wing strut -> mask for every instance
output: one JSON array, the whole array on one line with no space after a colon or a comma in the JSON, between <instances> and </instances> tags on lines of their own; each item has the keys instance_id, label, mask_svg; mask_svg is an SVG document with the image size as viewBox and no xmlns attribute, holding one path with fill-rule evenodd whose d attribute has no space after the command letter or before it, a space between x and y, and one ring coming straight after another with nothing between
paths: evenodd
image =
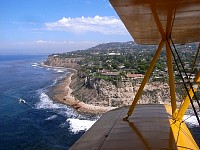
<instances>
[{"instance_id":1,"label":"wing strut","mask_svg":"<svg viewBox=\"0 0 200 150\"><path fill-rule=\"evenodd\" d=\"M171 35L175 17L176 11L176 6L171 4L168 10L166 26L166 30L164 32L164 28L163 28L157 12L154 6L155 5L151 5L151 10L158 29L162 38L162 39L154 56L146 73L139 89L128 111L127 115L129 115L123 120L127 120L129 116L131 116L136 105L138 101L142 94L144 87L146 84L151 74L162 49L164 44L166 44L167 65L168 69L169 80L170 92L171 99L172 113L172 119L181 121L189 105L190 102L192 106L195 114L200 125L200 120L197 113L192 100L193 96L196 98L196 97L195 93L199 84L192 85L189 80L186 72L183 73L185 73L190 86L190 90L188 92L188 90L180 69L178 65L177 60L180 62L183 69L184 70L185 70L183 64L172 40ZM175 62L180 74L186 90L187 91L187 95L185 99L183 104L179 110L180 111L177 110L176 99L175 85L174 78L174 72L172 58ZM200 82L200 69L194 81L195 82L197 83ZM174 49L174 53L172 49L171 44L173 45ZM178 59L176 59L175 57L175 53L177 54Z\"/></svg>"},{"instance_id":2,"label":"wing strut","mask_svg":"<svg viewBox=\"0 0 200 150\"><path fill-rule=\"evenodd\" d=\"M161 40L157 50L153 58L147 71L145 74L144 78L138 91L135 97L133 103L132 101L132 105L131 105L127 114L128 115L125 119L124 117L125 120L128 119L128 118L132 113L138 101L142 94L143 89L147 82L157 61L157 60L159 57L164 44L165 43L164 40Z\"/></svg>"},{"instance_id":3,"label":"wing strut","mask_svg":"<svg viewBox=\"0 0 200 150\"><path fill-rule=\"evenodd\" d=\"M172 108L172 112L173 116L177 116L174 114L177 114L176 105L176 101L175 86L173 70L172 58L172 54L170 50L170 45L167 41L171 40L168 38L170 38L173 25L173 21L175 17L176 9L174 5L172 8L172 5L170 6L167 17L166 32L165 32L160 20L158 14L154 5L151 5L151 10L155 21L159 32L162 38L162 39L156 52L152 60L149 68L145 74L144 78L138 91L131 105L127 114L128 115L125 119L124 117L125 121L132 113L138 101L142 94L144 87L148 80L153 69L161 51L163 47L164 43L166 43L167 59L167 63L169 79L170 90L171 102Z\"/></svg>"}]
</instances>

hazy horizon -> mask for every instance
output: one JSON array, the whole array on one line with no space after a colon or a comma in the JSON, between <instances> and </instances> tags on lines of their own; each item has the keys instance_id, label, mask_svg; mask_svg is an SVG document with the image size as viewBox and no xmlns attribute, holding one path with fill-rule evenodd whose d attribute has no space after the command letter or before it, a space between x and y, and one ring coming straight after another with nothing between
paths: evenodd
<instances>
[{"instance_id":1,"label":"hazy horizon","mask_svg":"<svg viewBox=\"0 0 200 150\"><path fill-rule=\"evenodd\" d=\"M4 1L4 0L0 2L0 18L2 21L0 31L0 53L59 53L77 50L83 50L97 45L102 43L115 42L124 42L133 40L111 5L108 0L100 0L96 1L90 0L62 0L58 1L54 0L42 0L44 1L36 0L32 1L22 0L16 3L15 0Z\"/></svg>"}]
</instances>

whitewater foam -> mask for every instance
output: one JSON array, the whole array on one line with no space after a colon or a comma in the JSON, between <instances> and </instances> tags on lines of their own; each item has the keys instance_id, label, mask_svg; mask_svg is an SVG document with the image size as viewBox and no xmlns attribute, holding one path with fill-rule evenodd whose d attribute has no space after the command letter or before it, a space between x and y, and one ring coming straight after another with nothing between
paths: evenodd
<instances>
[{"instance_id":1,"label":"whitewater foam","mask_svg":"<svg viewBox=\"0 0 200 150\"><path fill-rule=\"evenodd\" d=\"M90 120L85 120L75 119L69 118L68 120L67 118L67 123L68 121L70 125L69 130L74 134L76 134L81 131L87 131L97 120L92 121Z\"/></svg>"},{"instance_id":2,"label":"whitewater foam","mask_svg":"<svg viewBox=\"0 0 200 150\"><path fill-rule=\"evenodd\" d=\"M57 115L53 115L49 117L44 120L52 120L58 117Z\"/></svg>"},{"instance_id":3,"label":"whitewater foam","mask_svg":"<svg viewBox=\"0 0 200 150\"><path fill-rule=\"evenodd\" d=\"M65 123L61 123L59 126L59 128L64 128L68 126L67 122L63 122Z\"/></svg>"},{"instance_id":4,"label":"whitewater foam","mask_svg":"<svg viewBox=\"0 0 200 150\"><path fill-rule=\"evenodd\" d=\"M37 67L38 65L38 63L32 63L33 68L34 67Z\"/></svg>"},{"instance_id":5,"label":"whitewater foam","mask_svg":"<svg viewBox=\"0 0 200 150\"><path fill-rule=\"evenodd\" d=\"M89 129L97 120L99 118L95 117L95 120L90 120L91 118L87 116L79 114L72 108L66 105L54 102L49 97L45 92L46 91L40 91L40 97L39 95L40 100L39 102L35 104L36 109L47 109L51 110L55 113L66 117L68 118L65 123L63 123L58 127L65 127L67 121L70 125L69 129L72 133L76 134L81 131L85 131ZM186 123L187 125L192 126L197 126L199 125L197 120L195 116L193 114L189 113L187 113L184 117L183 119ZM45 120L52 120L56 118L57 116L58 115L53 115L49 117Z\"/></svg>"},{"instance_id":6,"label":"whitewater foam","mask_svg":"<svg viewBox=\"0 0 200 150\"><path fill-rule=\"evenodd\" d=\"M60 73L64 72L64 70L57 70L58 73Z\"/></svg>"},{"instance_id":7,"label":"whitewater foam","mask_svg":"<svg viewBox=\"0 0 200 150\"><path fill-rule=\"evenodd\" d=\"M199 126L199 124L195 115L194 114L193 110L192 109L188 109L186 112L186 113L183 118L183 119L186 123L187 125L192 126ZM200 117L200 112L198 112L198 116Z\"/></svg>"},{"instance_id":8,"label":"whitewater foam","mask_svg":"<svg viewBox=\"0 0 200 150\"><path fill-rule=\"evenodd\" d=\"M53 111L57 114L59 114L68 118L78 118L76 117L84 118L83 116L78 114L74 109L66 105L54 102L49 97L43 90L40 94L39 98L40 100L39 102L35 104L36 109L48 109ZM39 90L38 92L40 92Z\"/></svg>"},{"instance_id":9,"label":"whitewater foam","mask_svg":"<svg viewBox=\"0 0 200 150\"><path fill-rule=\"evenodd\" d=\"M184 115L183 120L185 121L187 125L192 126L199 126L198 122L196 118L196 116L186 115Z\"/></svg>"},{"instance_id":10,"label":"whitewater foam","mask_svg":"<svg viewBox=\"0 0 200 150\"><path fill-rule=\"evenodd\" d=\"M66 122L60 124L59 127L62 128L67 126L70 125L69 130L70 131L75 134L76 134L81 131L85 131L89 129L98 119L101 116L92 116L84 114L84 115L78 113L72 108L66 105L54 102L49 97L45 92L45 91L40 90L42 91L38 91L40 94L39 99L40 97L40 101L39 102L35 104L36 109L45 109L50 110L56 114L44 119L47 120L52 120L58 117L58 114L63 116L67 118Z\"/></svg>"},{"instance_id":11,"label":"whitewater foam","mask_svg":"<svg viewBox=\"0 0 200 150\"><path fill-rule=\"evenodd\" d=\"M68 70L64 68L58 68L60 69L56 68L53 68L53 70L57 73L62 73L66 71Z\"/></svg>"}]
</instances>

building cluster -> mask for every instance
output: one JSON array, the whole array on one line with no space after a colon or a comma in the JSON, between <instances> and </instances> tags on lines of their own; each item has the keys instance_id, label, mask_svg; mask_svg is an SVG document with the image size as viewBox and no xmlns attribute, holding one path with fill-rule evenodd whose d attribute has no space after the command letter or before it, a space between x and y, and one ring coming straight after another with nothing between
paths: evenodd
<instances>
[{"instance_id":1,"label":"building cluster","mask_svg":"<svg viewBox=\"0 0 200 150\"><path fill-rule=\"evenodd\" d=\"M139 79L143 78L145 73L148 68L151 61L158 46L152 45L138 45L133 42L126 42L122 43L118 42L111 43L101 44L86 50L79 50L62 54L53 54L60 57L81 58L77 63L81 66L79 71L81 75L97 78L101 78L107 80L112 80L116 81L123 80L129 78ZM194 70L191 71L191 66L193 58L197 49L197 43L191 43L193 44L181 45L177 45L177 49L181 58L184 63L185 61L184 67L187 73L191 73L194 78L195 71L198 70L199 66L195 64ZM166 53L164 49L160 55L160 57L156 64L153 72L150 78L151 81L160 81L167 82L167 76ZM175 74L175 78L178 80L181 78L176 67L174 67Z\"/></svg>"}]
</instances>

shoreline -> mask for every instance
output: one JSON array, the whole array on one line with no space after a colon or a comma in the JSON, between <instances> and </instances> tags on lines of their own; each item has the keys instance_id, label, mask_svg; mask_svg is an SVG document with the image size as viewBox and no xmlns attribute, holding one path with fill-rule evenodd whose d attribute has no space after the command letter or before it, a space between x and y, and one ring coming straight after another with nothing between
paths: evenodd
<instances>
[{"instance_id":1,"label":"shoreline","mask_svg":"<svg viewBox=\"0 0 200 150\"><path fill-rule=\"evenodd\" d=\"M58 68L56 69L62 68L66 69L70 72L63 77L63 79L53 87L50 90L49 94L48 94L52 100L59 102L66 105L70 106L80 113L100 114L102 114L113 109L115 109L118 107L101 106L97 106L92 104L88 104L81 101L77 99L71 94L73 91L70 87L71 81L73 80L72 78L74 74L78 72L77 71L76 69L61 67L57 67L45 65L42 62L41 66L51 68ZM170 103L170 102L165 102L164 104L172 105ZM181 106L180 105L180 102L177 102L177 107ZM191 103L189 106L189 109L191 109Z\"/></svg>"},{"instance_id":2,"label":"shoreline","mask_svg":"<svg viewBox=\"0 0 200 150\"><path fill-rule=\"evenodd\" d=\"M87 104L79 100L72 96L72 94L70 94L74 91L70 88L71 80L72 82L72 77L77 71L76 69L61 67L56 67L45 65L43 63L41 64L43 67L54 68L64 68L68 70L69 70L69 74L68 72L59 83L58 83L53 87L51 88L49 93L52 93L47 95L51 96L49 97L55 101L59 102L66 105L70 106L80 113L86 113L95 114L97 115L102 114L110 110L115 109L115 107L97 106L91 104Z\"/></svg>"},{"instance_id":3,"label":"shoreline","mask_svg":"<svg viewBox=\"0 0 200 150\"><path fill-rule=\"evenodd\" d=\"M42 63L39 64L43 67L49 68L60 69L65 69L76 72L78 71L75 69L63 67L50 66L46 65L42 62Z\"/></svg>"}]
</instances>

